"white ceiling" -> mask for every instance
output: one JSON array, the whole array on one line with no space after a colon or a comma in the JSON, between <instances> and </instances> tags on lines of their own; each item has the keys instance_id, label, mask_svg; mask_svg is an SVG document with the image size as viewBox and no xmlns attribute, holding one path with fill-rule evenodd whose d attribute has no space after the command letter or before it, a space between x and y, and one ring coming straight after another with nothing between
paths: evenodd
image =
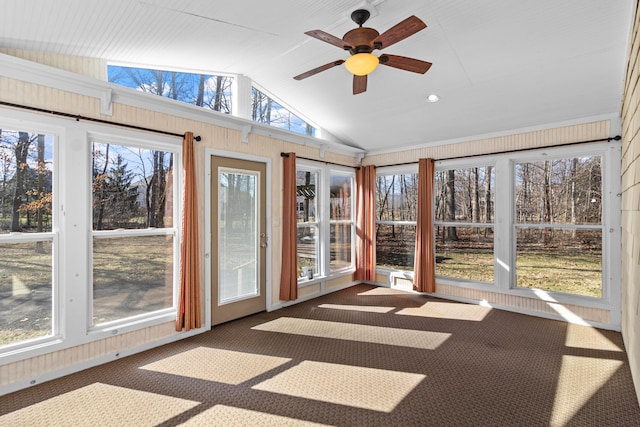
<instances>
[{"instance_id":1,"label":"white ceiling","mask_svg":"<svg viewBox=\"0 0 640 427\"><path fill-rule=\"evenodd\" d=\"M2 0L0 19L0 47L40 51L99 58L122 63L163 68L244 74L308 120L326 130L344 143L373 152L430 144L613 115L620 110L634 0L369 0L226 0ZM337 59L346 59L349 53L303 34L307 30L320 29L339 37L356 26L348 16L358 8L367 8L373 15L365 25L377 29L380 33L413 14L428 24L426 29L382 51L433 62L431 69L423 75L381 66L369 76L367 93L352 95L352 77L341 65L298 82L292 76ZM437 93L442 100L433 104L424 101L429 93Z\"/></svg>"}]
</instances>

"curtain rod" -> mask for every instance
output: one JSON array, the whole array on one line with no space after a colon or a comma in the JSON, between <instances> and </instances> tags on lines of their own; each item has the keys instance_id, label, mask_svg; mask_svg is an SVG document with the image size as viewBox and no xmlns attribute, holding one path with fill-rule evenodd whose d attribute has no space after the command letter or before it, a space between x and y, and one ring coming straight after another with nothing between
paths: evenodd
<instances>
[{"instance_id":1,"label":"curtain rod","mask_svg":"<svg viewBox=\"0 0 640 427\"><path fill-rule=\"evenodd\" d=\"M32 111L50 114L63 117L75 119L77 121L83 120L93 122L104 124L113 125L126 128L144 131L152 132L175 137L184 138L184 134L180 134L166 131L128 124L116 122L95 118L52 110L18 104L2 101L0 101L0 105ZM201 136L193 136L196 141L201 141Z\"/></svg>"},{"instance_id":2,"label":"curtain rod","mask_svg":"<svg viewBox=\"0 0 640 427\"><path fill-rule=\"evenodd\" d=\"M566 146L605 141L609 142L613 140L620 141L622 136L618 135L617 136L605 138L584 141L580 141L558 144L549 146L520 149L508 150L486 153L471 155L434 159L435 161L454 160L454 159L469 158L485 156L529 151ZM390 167L416 164L419 162L413 161L411 162L400 163L378 166L381 167Z\"/></svg>"},{"instance_id":3,"label":"curtain rod","mask_svg":"<svg viewBox=\"0 0 640 427\"><path fill-rule=\"evenodd\" d=\"M353 168L355 169L359 167L357 166L352 166L328 161L320 160L309 158L304 157L296 156L296 159L300 159L305 160L318 162L328 164L344 167ZM289 157L289 153L281 152L280 155L287 158Z\"/></svg>"}]
</instances>

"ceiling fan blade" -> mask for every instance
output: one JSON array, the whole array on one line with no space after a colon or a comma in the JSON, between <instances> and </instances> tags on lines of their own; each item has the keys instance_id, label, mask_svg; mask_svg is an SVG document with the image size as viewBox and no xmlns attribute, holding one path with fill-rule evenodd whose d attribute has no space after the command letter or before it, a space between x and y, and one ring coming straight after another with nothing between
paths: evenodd
<instances>
[{"instance_id":1,"label":"ceiling fan blade","mask_svg":"<svg viewBox=\"0 0 640 427\"><path fill-rule=\"evenodd\" d=\"M337 37L325 32L321 30L312 30L304 33L304 34L333 45L345 50L349 49L354 48L354 46Z\"/></svg>"},{"instance_id":2,"label":"ceiling fan blade","mask_svg":"<svg viewBox=\"0 0 640 427\"><path fill-rule=\"evenodd\" d=\"M425 28L426 28L426 24L421 20L415 16L410 16L410 17L402 21L391 28L384 32L374 39L371 46L377 49L381 49L386 48L412 35Z\"/></svg>"},{"instance_id":3,"label":"ceiling fan blade","mask_svg":"<svg viewBox=\"0 0 640 427\"><path fill-rule=\"evenodd\" d=\"M340 59L324 65L315 68L294 77L295 80L301 80L314 75L321 72L342 64L346 61Z\"/></svg>"},{"instance_id":4,"label":"ceiling fan blade","mask_svg":"<svg viewBox=\"0 0 640 427\"><path fill-rule=\"evenodd\" d=\"M432 65L432 63L412 58L396 55L384 54L379 57L380 64L404 70L416 73L424 74L429 70Z\"/></svg>"},{"instance_id":5,"label":"ceiling fan blade","mask_svg":"<svg viewBox=\"0 0 640 427\"><path fill-rule=\"evenodd\" d=\"M360 76L354 75L353 84L353 93L354 95L365 92L367 88L367 75Z\"/></svg>"}]
</instances>

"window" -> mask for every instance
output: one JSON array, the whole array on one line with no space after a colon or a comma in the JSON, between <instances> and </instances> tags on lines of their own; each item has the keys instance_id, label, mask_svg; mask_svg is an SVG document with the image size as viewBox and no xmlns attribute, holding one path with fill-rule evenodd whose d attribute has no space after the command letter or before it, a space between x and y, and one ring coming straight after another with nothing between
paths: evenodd
<instances>
[{"instance_id":1,"label":"window","mask_svg":"<svg viewBox=\"0 0 640 427\"><path fill-rule=\"evenodd\" d=\"M330 271L338 271L344 269L352 268L354 258L353 253L354 248L352 244L355 231L354 225L355 217L353 210L354 188L354 178L352 174L341 174L332 170L330 178Z\"/></svg>"},{"instance_id":2,"label":"window","mask_svg":"<svg viewBox=\"0 0 640 427\"><path fill-rule=\"evenodd\" d=\"M110 65L107 69L109 82L141 91L224 113L231 114L233 110L234 86L234 77L226 75L202 74ZM251 114L251 120L270 126L313 137L317 136L317 129L264 92L252 86L250 102ZM239 108L237 104L242 102L236 102L235 109Z\"/></svg>"},{"instance_id":3,"label":"window","mask_svg":"<svg viewBox=\"0 0 640 427\"><path fill-rule=\"evenodd\" d=\"M494 187L494 168L490 166L477 166L479 167L437 170L435 175L434 200L436 255L436 275L478 282L494 282L494 232L493 225Z\"/></svg>"},{"instance_id":4,"label":"window","mask_svg":"<svg viewBox=\"0 0 640 427\"><path fill-rule=\"evenodd\" d=\"M128 67L108 65L108 77L110 82L149 93L169 98L198 106L225 113L230 113L232 109L232 89L233 78L229 76L198 74Z\"/></svg>"},{"instance_id":5,"label":"window","mask_svg":"<svg viewBox=\"0 0 640 427\"><path fill-rule=\"evenodd\" d=\"M174 175L173 164L179 162L174 151L155 149L92 138L92 149L93 273L92 323L96 325L172 308L174 304L177 234L175 215L177 211L173 188L177 188L177 179Z\"/></svg>"},{"instance_id":6,"label":"window","mask_svg":"<svg viewBox=\"0 0 640 427\"><path fill-rule=\"evenodd\" d=\"M603 227L602 222L602 157L598 155L583 156L521 162L515 163L514 173L515 187L516 282L518 287L538 289L602 298L602 284Z\"/></svg>"},{"instance_id":7,"label":"window","mask_svg":"<svg viewBox=\"0 0 640 427\"><path fill-rule=\"evenodd\" d=\"M297 238L298 256L297 260L298 270L298 277L311 279L315 276L319 275L319 245L320 227L318 214L317 197L319 174L317 170L305 168L298 168L296 173L297 199Z\"/></svg>"},{"instance_id":8,"label":"window","mask_svg":"<svg viewBox=\"0 0 640 427\"><path fill-rule=\"evenodd\" d=\"M417 200L418 173L395 173L385 174L381 172L376 177L376 254L377 266L385 268L413 271L414 265L416 230Z\"/></svg>"},{"instance_id":9,"label":"window","mask_svg":"<svg viewBox=\"0 0 640 427\"><path fill-rule=\"evenodd\" d=\"M354 252L355 228L354 203L355 173L348 169L334 169L311 162L298 162L297 171L297 214L298 276L301 283L319 277L324 277L350 271L354 268Z\"/></svg>"},{"instance_id":10,"label":"window","mask_svg":"<svg viewBox=\"0 0 640 427\"><path fill-rule=\"evenodd\" d=\"M58 293L54 266L57 255L57 229L54 205L54 183L57 178L54 154L56 146L52 135L0 128L0 255L2 262L0 271L0 347L54 335L57 331L56 297Z\"/></svg>"},{"instance_id":11,"label":"window","mask_svg":"<svg viewBox=\"0 0 640 427\"><path fill-rule=\"evenodd\" d=\"M251 119L256 122L305 135L315 136L316 132L315 128L303 120L261 91L252 87Z\"/></svg>"}]
</instances>

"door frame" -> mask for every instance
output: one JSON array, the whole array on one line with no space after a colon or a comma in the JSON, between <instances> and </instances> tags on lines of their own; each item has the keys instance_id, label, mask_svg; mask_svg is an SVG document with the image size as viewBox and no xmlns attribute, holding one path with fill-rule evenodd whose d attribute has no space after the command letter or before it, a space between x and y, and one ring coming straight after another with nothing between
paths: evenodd
<instances>
[{"instance_id":1,"label":"door frame","mask_svg":"<svg viewBox=\"0 0 640 427\"><path fill-rule=\"evenodd\" d=\"M267 157L253 155L209 148L205 148L204 153L204 168L205 172L204 199L204 247L205 283L205 327L211 329L211 290L212 282L211 263L212 261L211 256L212 232L211 225L212 221L211 214L211 180L212 176L211 165L211 156L225 157L233 159L246 160L262 163L266 165L266 174L265 178L266 190L265 198L266 208L266 231L268 238L268 245L266 249L266 311L272 311L272 220L271 216L272 208L271 204L272 198L272 159Z\"/></svg>"}]
</instances>

